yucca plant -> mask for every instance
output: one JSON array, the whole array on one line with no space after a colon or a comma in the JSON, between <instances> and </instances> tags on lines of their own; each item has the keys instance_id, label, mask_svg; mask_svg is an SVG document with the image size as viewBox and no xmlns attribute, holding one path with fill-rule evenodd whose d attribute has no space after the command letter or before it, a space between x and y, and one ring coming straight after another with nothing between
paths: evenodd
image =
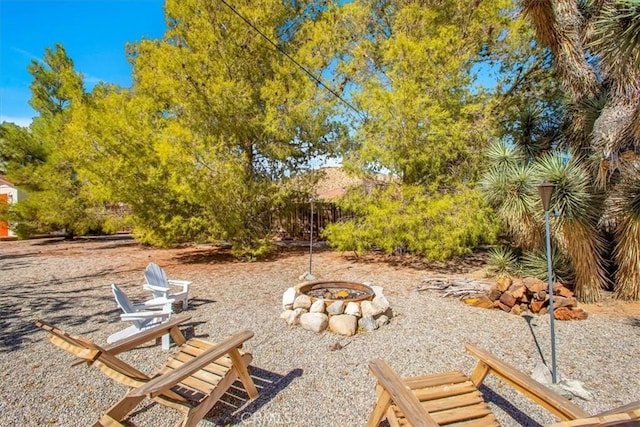
<instances>
[{"instance_id":1,"label":"yucca plant","mask_svg":"<svg viewBox=\"0 0 640 427\"><path fill-rule=\"evenodd\" d=\"M557 185L552 201L552 208L560 214L552 220L555 248L568 259L575 274L575 293L584 303L598 300L601 288L609 285L606 269L615 268L615 295L620 298L640 300L640 200L640 156L636 153L640 143L640 2L636 0L597 1L593 0L521 0L522 9L535 30L537 43L550 51L554 76L565 95L564 117L550 143L534 139L527 143L518 130L532 128L536 118L522 114L520 127L511 125L513 143L534 159L526 159L533 164L528 184L513 188L513 177L504 176L506 169L494 165L489 173L494 175L485 183L500 183L492 187L503 194L491 196L492 203L513 234L514 244L522 245L522 233L513 222L520 218L528 218L535 224L542 225L542 210L536 193L526 191L534 204L526 206L520 190L532 188L547 179ZM532 103L544 105L545 99L541 96ZM543 249L537 241L531 248ZM556 154L550 154L554 150L562 150Z\"/></svg>"},{"instance_id":2,"label":"yucca plant","mask_svg":"<svg viewBox=\"0 0 640 427\"><path fill-rule=\"evenodd\" d=\"M525 160L525 157L520 149L516 145L503 140L495 140L490 143L485 152L485 156L494 168L500 169L505 168L518 166L520 164Z\"/></svg>"},{"instance_id":3,"label":"yucca plant","mask_svg":"<svg viewBox=\"0 0 640 427\"><path fill-rule=\"evenodd\" d=\"M523 253L520 263L520 274L524 277L535 277L545 281L548 279L548 270L546 250L536 250ZM552 264L552 278L554 282L560 282L566 285L571 286L574 282L575 277L571 268L570 264L566 258L558 248L552 246L552 252L551 256Z\"/></svg>"},{"instance_id":4,"label":"yucca plant","mask_svg":"<svg viewBox=\"0 0 640 427\"><path fill-rule=\"evenodd\" d=\"M570 262L575 273L575 295L584 302L594 302L600 298L600 291L606 284L605 260L602 255L607 245L596 226L602 209L602 202L593 192L590 182L590 176L581 163L582 159L570 152L566 157L559 153L550 153L541 157L536 163L534 169L538 182L549 181L556 185L551 202L551 210L557 211L557 216L553 222L554 234ZM543 212L541 201L536 211Z\"/></svg>"},{"instance_id":5,"label":"yucca plant","mask_svg":"<svg viewBox=\"0 0 640 427\"><path fill-rule=\"evenodd\" d=\"M620 185L613 197L616 201L614 211L615 216L620 219L615 231L617 242L614 253L614 259L617 264L615 293L617 297L627 300L640 300L640 177Z\"/></svg>"},{"instance_id":6,"label":"yucca plant","mask_svg":"<svg viewBox=\"0 0 640 427\"><path fill-rule=\"evenodd\" d=\"M517 246L527 249L538 247L542 242L542 228L531 213L535 202L533 195L534 190L531 169L526 163L525 158L514 145L504 141L493 143L488 151L487 159L491 162L491 167L485 174L480 184L483 191L489 202L496 210L499 216L503 221L507 230L514 239Z\"/></svg>"},{"instance_id":7,"label":"yucca plant","mask_svg":"<svg viewBox=\"0 0 640 427\"><path fill-rule=\"evenodd\" d=\"M602 69L620 89L625 90L630 85L640 85L640 2L636 0L617 0L604 3L599 15L593 21L592 29L589 34L589 42L588 47L600 56Z\"/></svg>"},{"instance_id":8,"label":"yucca plant","mask_svg":"<svg viewBox=\"0 0 640 427\"><path fill-rule=\"evenodd\" d=\"M487 261L488 266L487 271L491 276L497 276L499 277L513 275L519 270L517 255L509 248L505 247L499 247L490 249Z\"/></svg>"}]
</instances>

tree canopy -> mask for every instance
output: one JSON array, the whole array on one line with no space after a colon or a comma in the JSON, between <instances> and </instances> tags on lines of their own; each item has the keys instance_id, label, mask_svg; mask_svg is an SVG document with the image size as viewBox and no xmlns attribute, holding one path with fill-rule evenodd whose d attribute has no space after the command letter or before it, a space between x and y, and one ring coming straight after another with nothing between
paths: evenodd
<instances>
[{"instance_id":1,"label":"tree canopy","mask_svg":"<svg viewBox=\"0 0 640 427\"><path fill-rule=\"evenodd\" d=\"M269 250L273 219L292 200L308 200L306 189L287 184L292 178L313 169L323 157L340 157L345 168L358 176L386 175L385 184L356 189L340 203L348 218L326 229L330 243L341 249L382 249L389 253L408 253L437 260L468 252L473 246L494 241L499 230L488 204L492 205L513 243L523 251L538 251L542 242L541 213L534 191L538 181L548 178L558 185L553 207L561 212L554 222L554 243L570 265L579 297L594 301L613 270L618 296L637 299L639 286L637 209L639 117L637 41L638 5L630 1L574 2L566 0L540 1L384 0L373 1L273 0L222 2L166 0L164 37L127 44L133 83L129 89L102 82L88 92L61 44L46 50L43 62L34 61L28 69L33 77L31 104L38 114L28 129L4 122L0 128L0 168L30 196L2 214L23 236L63 228L69 236L93 230L111 231L120 226L113 207L125 208L127 222L141 242L165 246L186 242L230 242L238 255L260 256ZM478 182L486 168L482 183L487 198L480 197Z\"/></svg>"},{"instance_id":2,"label":"tree canopy","mask_svg":"<svg viewBox=\"0 0 640 427\"><path fill-rule=\"evenodd\" d=\"M9 123L3 123L0 128L0 149L9 179L29 194L29 198L11 207L6 215L20 237L39 233L62 230L70 237L76 234L82 234L92 229L100 228L105 216L104 206L97 202L91 192L78 176L78 171L74 163L75 147L68 133L72 107L83 103L85 95L81 76L73 68L73 64L62 45L58 44L53 48L46 49L43 62L33 61L28 70L33 77L31 88L32 96L30 103L39 115L33 121L28 130Z\"/></svg>"},{"instance_id":3,"label":"tree canopy","mask_svg":"<svg viewBox=\"0 0 640 427\"><path fill-rule=\"evenodd\" d=\"M300 195L283 184L288 178L312 168L316 159L328 156L343 156L345 166L355 174L388 173L401 188L378 194L392 204L394 194L402 194L400 205L383 214L410 212L417 200L442 200L431 216L456 215L459 200L476 200L479 215L459 214L472 221L462 227L476 230L480 236L428 256L440 258L464 251L479 241L491 241L496 229L482 226L487 212L472 189L479 173L478 156L492 134L491 93L476 83L477 65L505 54L513 24L510 1L469 3L455 0L445 2L383 1L377 2L275 1L206 2L202 0L166 1L166 30L162 39L147 39L127 45L127 54L133 68L133 86L125 89L101 82L85 94L81 79L67 57L33 64L32 103L40 115L20 138L37 138L39 122L62 137L40 146L46 156L42 163L65 171L66 181L56 183L77 210L78 220L94 216L81 213L125 205L138 240L163 246L188 241L230 242L239 253L261 254L267 249L272 219L282 205ZM418 245L396 242L391 246L425 255ZM430 219L415 222L429 231ZM74 221L71 215L63 224L71 231ZM378 197L370 194L361 199L364 204Z\"/></svg>"}]
</instances>

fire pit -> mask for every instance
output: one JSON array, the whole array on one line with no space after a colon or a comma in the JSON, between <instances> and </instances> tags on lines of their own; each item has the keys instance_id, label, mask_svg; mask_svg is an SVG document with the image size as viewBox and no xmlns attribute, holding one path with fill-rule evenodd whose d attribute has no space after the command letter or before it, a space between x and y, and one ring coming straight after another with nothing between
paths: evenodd
<instances>
[{"instance_id":1,"label":"fire pit","mask_svg":"<svg viewBox=\"0 0 640 427\"><path fill-rule=\"evenodd\" d=\"M346 281L317 281L302 283L285 291L282 300L284 311L281 316L290 326L299 325L305 329L320 333L326 329L342 335L353 335L360 330L372 331L388 323L392 316L392 312L388 301L384 295L382 287Z\"/></svg>"},{"instance_id":2,"label":"fire pit","mask_svg":"<svg viewBox=\"0 0 640 427\"><path fill-rule=\"evenodd\" d=\"M336 300L341 300L346 303L351 302L359 302L367 300L371 301L374 297L374 291L369 286L359 283L343 281L318 281L302 285L298 288L300 293L308 295L311 299L312 303L318 300L324 301L327 306Z\"/></svg>"}]
</instances>

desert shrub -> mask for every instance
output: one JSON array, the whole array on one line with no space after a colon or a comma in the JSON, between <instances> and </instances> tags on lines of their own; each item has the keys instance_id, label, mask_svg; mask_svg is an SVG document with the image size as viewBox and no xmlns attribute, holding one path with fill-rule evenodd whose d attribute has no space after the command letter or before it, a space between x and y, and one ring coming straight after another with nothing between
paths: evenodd
<instances>
[{"instance_id":1,"label":"desert shrub","mask_svg":"<svg viewBox=\"0 0 640 427\"><path fill-rule=\"evenodd\" d=\"M422 257L427 260L443 260L470 252L477 245L494 242L498 229L497 224L485 202L476 190L466 188L444 194L428 194L422 187L405 185L391 185L386 188L373 190L369 193L359 190L351 192L339 204L349 219L326 227L324 233L330 245L339 250L361 252L377 248L387 254L397 255L406 253Z\"/></svg>"},{"instance_id":2,"label":"desert shrub","mask_svg":"<svg viewBox=\"0 0 640 427\"><path fill-rule=\"evenodd\" d=\"M547 258L545 250L537 250L523 253L521 261L521 274L524 278L529 276L538 278L547 281ZM565 284L573 284L575 277L570 265L570 263L564 255L554 247L551 256L553 280Z\"/></svg>"},{"instance_id":3,"label":"desert shrub","mask_svg":"<svg viewBox=\"0 0 640 427\"><path fill-rule=\"evenodd\" d=\"M504 247L499 247L497 248L493 248L489 251L489 255L487 261L487 273L492 276L499 276L512 275L516 274L519 268L518 259L514 252L510 248Z\"/></svg>"}]
</instances>

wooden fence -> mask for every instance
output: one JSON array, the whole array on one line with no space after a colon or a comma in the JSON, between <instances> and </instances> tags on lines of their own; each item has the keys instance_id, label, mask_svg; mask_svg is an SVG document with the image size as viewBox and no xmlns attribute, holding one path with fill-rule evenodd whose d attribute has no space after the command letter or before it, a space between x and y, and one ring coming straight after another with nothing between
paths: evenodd
<instances>
[{"instance_id":1,"label":"wooden fence","mask_svg":"<svg viewBox=\"0 0 640 427\"><path fill-rule=\"evenodd\" d=\"M322 231L328 224L336 222L342 218L342 214L340 208L333 203L325 202L314 202L312 207L310 203L295 203L280 211L279 215L272 218L273 229L276 233L276 237L283 240L293 240L302 239L306 240L310 238L310 230L313 229L313 240L323 240L321 236ZM313 208L313 220L311 215Z\"/></svg>"}]
</instances>

